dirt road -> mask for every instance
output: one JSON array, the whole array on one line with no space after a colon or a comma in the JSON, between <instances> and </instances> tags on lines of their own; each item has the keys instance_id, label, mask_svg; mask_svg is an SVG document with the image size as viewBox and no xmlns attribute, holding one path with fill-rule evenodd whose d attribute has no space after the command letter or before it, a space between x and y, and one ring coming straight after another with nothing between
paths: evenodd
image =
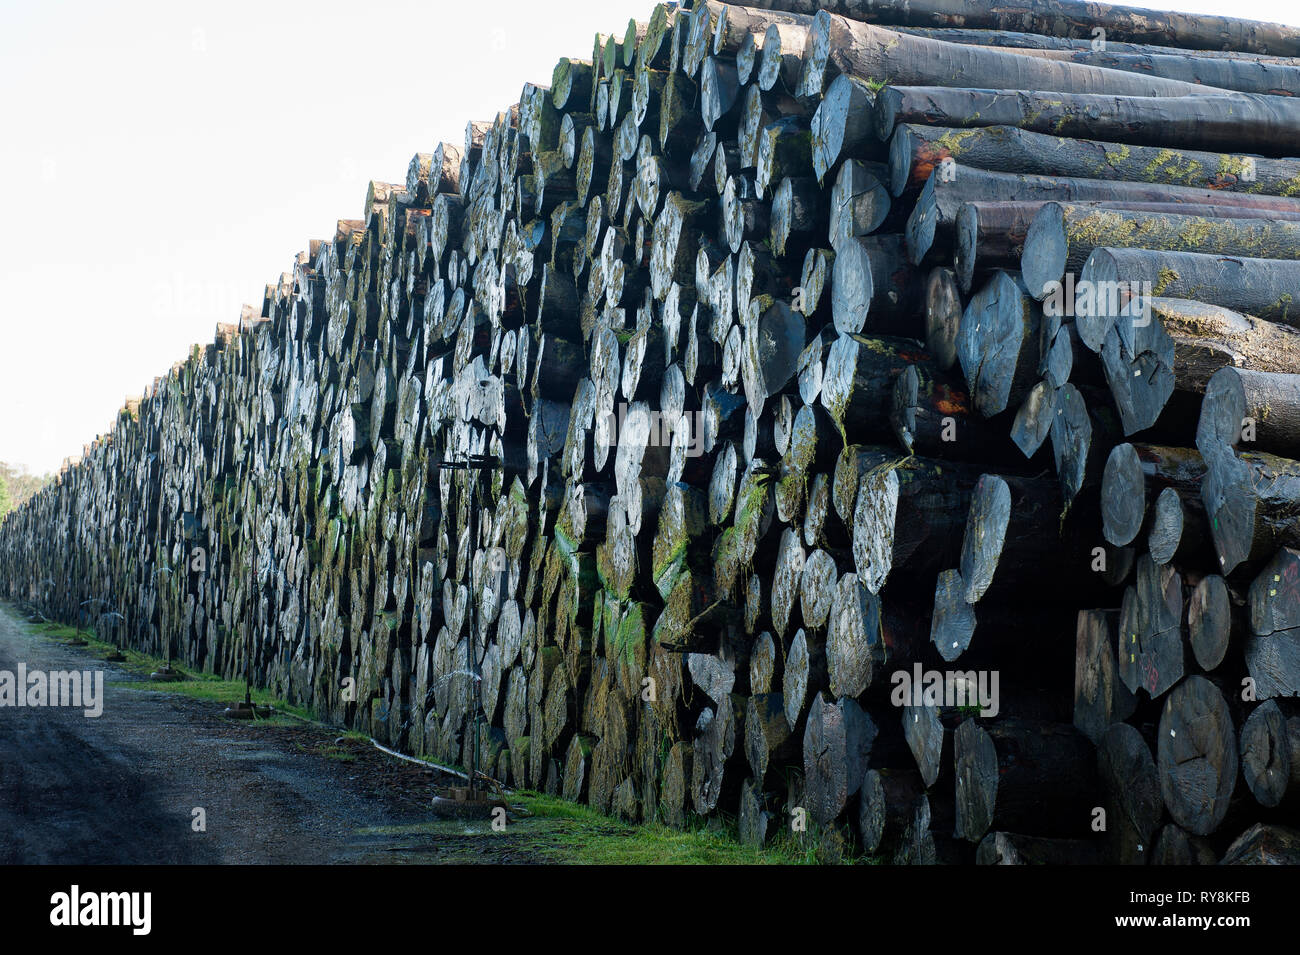
<instances>
[{"instance_id":1,"label":"dirt road","mask_svg":"<svg viewBox=\"0 0 1300 955\"><path fill-rule=\"evenodd\" d=\"M71 645L36 634L12 609L0 606L0 670L95 670L104 670L105 696L102 715L91 719L79 709L0 706L0 863L146 863L539 862L523 831L516 836L491 833L485 824L432 821L428 809L432 772L384 755L362 740L342 740L336 731L306 723L250 724L225 719L218 704L148 689L138 677ZM195 831L196 809L202 809L206 831Z\"/></svg>"}]
</instances>

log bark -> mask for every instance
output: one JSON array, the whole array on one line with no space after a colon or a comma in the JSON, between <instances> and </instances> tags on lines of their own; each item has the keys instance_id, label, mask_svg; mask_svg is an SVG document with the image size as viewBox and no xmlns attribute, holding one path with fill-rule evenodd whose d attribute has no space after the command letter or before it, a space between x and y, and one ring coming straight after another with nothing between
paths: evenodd
<instances>
[{"instance_id":1,"label":"log bark","mask_svg":"<svg viewBox=\"0 0 1300 955\"><path fill-rule=\"evenodd\" d=\"M889 163L892 195L898 196L922 186L934 169L947 157L960 164L998 172L1163 185L1283 197L1293 196L1295 176L1300 175L1300 160L1255 158L1246 154L1141 146L1094 140L1063 138L1005 126L965 129L904 124L897 127L890 142Z\"/></svg>"},{"instance_id":2,"label":"log bark","mask_svg":"<svg viewBox=\"0 0 1300 955\"><path fill-rule=\"evenodd\" d=\"M953 0L929 0L906 2L902 0L873 0L868 4L839 0L829 5L801 0L772 0L767 7L798 13L810 8L825 9L873 23L917 27L954 27L1022 32L1053 37L1093 40L1093 28L1103 27L1108 40L1200 49L1292 56L1300 56L1300 27L1221 16L1163 12L1115 4L1098 4L1084 11L1062 0L1024 0L1014 3L966 3Z\"/></svg>"},{"instance_id":3,"label":"log bark","mask_svg":"<svg viewBox=\"0 0 1300 955\"><path fill-rule=\"evenodd\" d=\"M1082 203L1092 202L1123 207L1129 204L1151 203L1233 207L1233 216L1248 217L1245 210L1267 210L1288 218L1300 213L1300 201L1287 197L1119 179L1106 175L1100 167L1080 173L1084 178L1036 175L984 168L954 158L949 165L940 155L939 175L930 175L930 167L920 167L925 179L908 222L907 232L910 257L918 263L936 246L946 250L962 206L968 202L1017 203L1056 201ZM935 148L952 151L968 141L955 133L937 141ZM1046 148L1059 141L1047 137L1037 142ZM1024 210L1012 207L1006 211L1024 214ZM1014 216L1006 218L1009 224L1017 224ZM1004 247L1008 240L998 240Z\"/></svg>"},{"instance_id":4,"label":"log bark","mask_svg":"<svg viewBox=\"0 0 1300 955\"><path fill-rule=\"evenodd\" d=\"M1173 251L1186 250L1223 255L1241 255L1292 260L1300 258L1300 222L1131 212L1118 209L1095 209L1052 202L1040 208L1026 235L1021 270L1031 294L1042 300L1067 272L1079 273L1092 250L1099 247L1123 247Z\"/></svg>"},{"instance_id":5,"label":"log bark","mask_svg":"<svg viewBox=\"0 0 1300 955\"><path fill-rule=\"evenodd\" d=\"M1053 61L1081 64L1133 73L1158 75L1164 78L1222 90L1230 90L1248 94L1268 95L1278 98L1294 96L1300 89L1300 74L1295 66L1276 62L1205 58L1172 50L1153 53L1137 53L1106 50L1057 50L1025 49L1014 52Z\"/></svg>"},{"instance_id":6,"label":"log bark","mask_svg":"<svg viewBox=\"0 0 1300 955\"><path fill-rule=\"evenodd\" d=\"M955 44L892 31L832 14L822 9L815 14L805 46L801 96L818 95L838 74L906 86L959 84L989 89L1038 89L1056 92L1099 93L1146 96L1182 96L1206 91L1194 84L1073 63L1058 62L992 48Z\"/></svg>"},{"instance_id":7,"label":"log bark","mask_svg":"<svg viewBox=\"0 0 1300 955\"><path fill-rule=\"evenodd\" d=\"M876 93L874 110L877 136L886 140L901 123L961 128L1008 126L1050 135L1156 147L1173 147L1215 151L1238 150L1277 156L1286 156L1285 138L1300 119L1300 108L1288 97L1265 95L1241 96L1201 95L1148 97L1010 89L989 90L933 86L888 85Z\"/></svg>"}]
</instances>

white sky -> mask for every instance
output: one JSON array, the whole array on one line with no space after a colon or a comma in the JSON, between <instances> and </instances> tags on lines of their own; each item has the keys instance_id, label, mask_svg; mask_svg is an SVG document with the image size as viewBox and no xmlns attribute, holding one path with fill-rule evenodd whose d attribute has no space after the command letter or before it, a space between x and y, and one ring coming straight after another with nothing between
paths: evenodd
<instances>
[{"instance_id":1,"label":"white sky","mask_svg":"<svg viewBox=\"0 0 1300 955\"><path fill-rule=\"evenodd\" d=\"M108 428L126 397L137 394L197 342L209 342L217 321L235 321L242 302L260 303L264 284L277 278L310 239L332 237L336 219L358 217L370 178L403 183L409 157L444 140L459 144L468 119L488 119L516 100L524 81L547 83L558 56L589 57L595 31L622 33L630 16L647 19L654 0L456 0L285 3L224 0L220 3L0 0L0 458L46 472ZM1291 0L1146 2L1145 6L1300 23L1300 13Z\"/></svg>"}]
</instances>

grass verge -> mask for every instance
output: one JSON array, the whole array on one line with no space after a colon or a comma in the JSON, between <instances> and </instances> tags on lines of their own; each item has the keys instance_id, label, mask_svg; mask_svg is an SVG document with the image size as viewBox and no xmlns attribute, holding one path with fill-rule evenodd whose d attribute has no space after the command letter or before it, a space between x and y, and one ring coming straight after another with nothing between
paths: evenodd
<instances>
[{"instance_id":1,"label":"grass verge","mask_svg":"<svg viewBox=\"0 0 1300 955\"><path fill-rule=\"evenodd\" d=\"M102 660L115 650L127 658L115 665L142 679L112 681L112 685L134 691L175 693L215 703L231 703L244 699L246 689L243 680L226 680L215 674L190 672L172 662L172 668L184 674L184 679L179 681L152 681L148 677L167 663L161 658L129 649L123 649L100 639L92 632L54 623L31 625L31 632L66 644L79 637L87 643L85 650ZM268 691L254 687L250 694L255 704L273 706L278 714L287 714L314 721L313 715L307 709L286 702ZM275 722L289 717L277 715L257 722Z\"/></svg>"}]
</instances>

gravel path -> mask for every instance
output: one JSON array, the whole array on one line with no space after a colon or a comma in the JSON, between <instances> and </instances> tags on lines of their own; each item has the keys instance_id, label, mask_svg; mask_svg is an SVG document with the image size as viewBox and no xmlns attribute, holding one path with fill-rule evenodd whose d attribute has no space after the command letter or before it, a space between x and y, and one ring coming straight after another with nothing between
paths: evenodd
<instances>
[{"instance_id":1,"label":"gravel path","mask_svg":"<svg viewBox=\"0 0 1300 955\"><path fill-rule=\"evenodd\" d=\"M20 661L33 670L103 670L105 692L102 716L88 719L80 709L0 706L0 864L229 863L537 862L525 832L495 834L486 825L432 821L428 809L433 771L383 755L364 741L341 740L336 731L311 724L273 725L225 720L218 704L149 689L138 677L81 649L37 633L9 607L0 607L0 671L16 671ZM193 830L194 809L204 809L207 831Z\"/></svg>"}]
</instances>

